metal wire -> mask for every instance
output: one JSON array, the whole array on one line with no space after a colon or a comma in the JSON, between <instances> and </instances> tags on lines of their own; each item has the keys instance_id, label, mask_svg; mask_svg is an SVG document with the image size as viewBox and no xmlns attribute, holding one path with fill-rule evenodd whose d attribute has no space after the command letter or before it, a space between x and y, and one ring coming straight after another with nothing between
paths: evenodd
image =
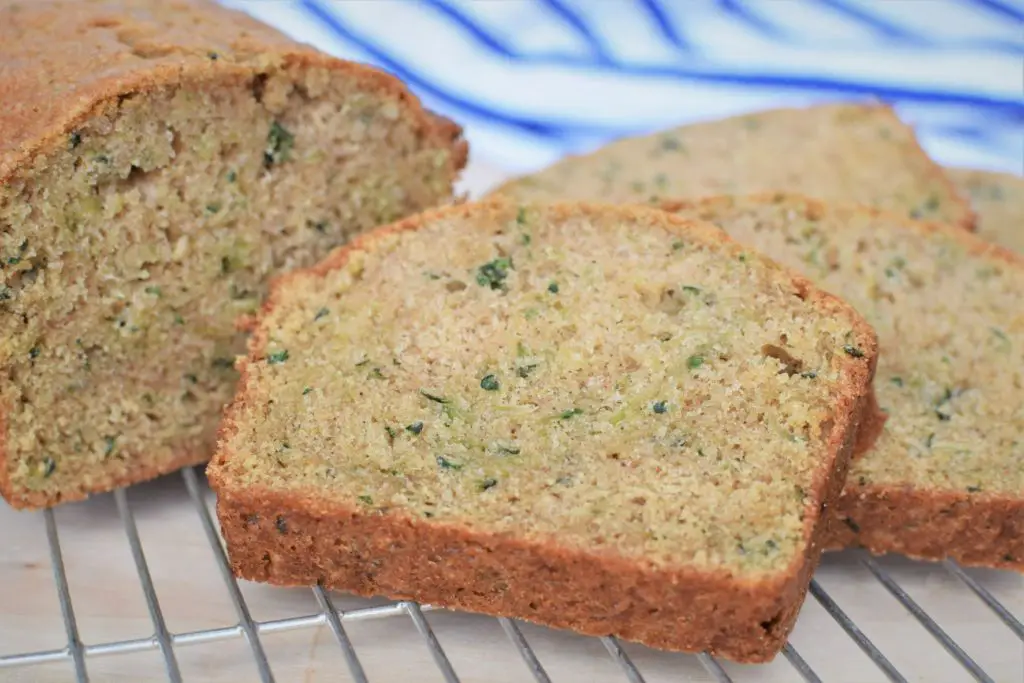
<instances>
[{"instance_id":1,"label":"metal wire","mask_svg":"<svg viewBox=\"0 0 1024 683\"><path fill-rule=\"evenodd\" d=\"M1018 638L1024 641L1024 624L1016 618L987 590L955 563L946 559L942 565L963 583L997 615Z\"/></svg>"},{"instance_id":2,"label":"metal wire","mask_svg":"<svg viewBox=\"0 0 1024 683\"><path fill-rule=\"evenodd\" d=\"M808 683L822 683L821 679L816 674L792 645L787 643L783 650L783 654L790 663L804 679Z\"/></svg>"},{"instance_id":3,"label":"metal wire","mask_svg":"<svg viewBox=\"0 0 1024 683\"><path fill-rule=\"evenodd\" d=\"M319 584L313 590L317 600L333 632L341 647L349 669L356 683L369 683L352 644L345 630L329 596Z\"/></svg>"},{"instance_id":4,"label":"metal wire","mask_svg":"<svg viewBox=\"0 0 1024 683\"><path fill-rule=\"evenodd\" d=\"M609 636L600 638L609 653L622 669L630 683L646 683L640 672L614 637Z\"/></svg>"},{"instance_id":5,"label":"metal wire","mask_svg":"<svg viewBox=\"0 0 1024 683\"><path fill-rule=\"evenodd\" d=\"M403 602L402 604L413 621L417 629L426 641L437 666L441 671L447 683L459 683L459 680L451 664L429 624L426 620L418 604L411 602Z\"/></svg>"},{"instance_id":6,"label":"metal wire","mask_svg":"<svg viewBox=\"0 0 1024 683\"><path fill-rule=\"evenodd\" d=\"M898 671L824 590L820 586L816 580L812 580L809 589L813 596L832 617L893 683L907 683L907 679Z\"/></svg>"},{"instance_id":7,"label":"metal wire","mask_svg":"<svg viewBox=\"0 0 1024 683\"><path fill-rule=\"evenodd\" d=\"M173 683L182 683L182 678L172 645L171 637L166 625L150 574L133 515L128 504L126 490L120 489L113 494L124 526L143 591L155 630L155 637L163 656L169 680Z\"/></svg>"},{"instance_id":8,"label":"metal wire","mask_svg":"<svg viewBox=\"0 0 1024 683\"><path fill-rule=\"evenodd\" d=\"M50 555L67 641L67 647L34 652L0 655L0 669L58 662L71 662L77 682L88 683L86 658L159 650L163 656L167 677L171 683L182 682L174 648L244 637L249 643L262 683L275 681L260 638L264 634L328 626L339 644L355 683L370 683L343 624L363 620L408 615L427 644L433 658L447 683L458 683L458 678L442 646L423 614L433 607L406 602L339 612L322 586L312 588L321 612L260 622L253 619L228 563L217 529L205 502L197 476L191 468L182 471L185 486L193 502L240 622L226 627L173 634L168 630L151 576L126 490L116 491L114 496L155 631L153 636L85 646L79 637L55 517L51 509L43 512ZM883 586L978 682L987 683L994 681L894 580L874 559L864 558L861 562ZM810 593L891 682L906 683L906 679L864 634L816 580L811 582ZM1020 639L1024 642L1024 624L975 579L955 563L947 560L942 565L980 600ZM537 683L552 682L515 620L500 617L498 621ZM600 639L630 683L644 683L644 677L614 636ZM790 643L781 652L797 673L808 683L822 683L820 678ZM731 678L719 662L705 652L697 655L697 659L717 683L731 683Z\"/></svg>"},{"instance_id":9,"label":"metal wire","mask_svg":"<svg viewBox=\"0 0 1024 683\"><path fill-rule=\"evenodd\" d=\"M516 647L537 683L551 683L550 679L524 636L514 621L504 617L497 619L508 637Z\"/></svg>"},{"instance_id":10,"label":"metal wire","mask_svg":"<svg viewBox=\"0 0 1024 683\"><path fill-rule=\"evenodd\" d=\"M228 563L217 532L202 495L194 470L187 466L181 471L187 490L195 505L208 540L213 550L220 571L240 621L240 626L250 645L262 683L274 683L274 678L250 613Z\"/></svg>"},{"instance_id":11,"label":"metal wire","mask_svg":"<svg viewBox=\"0 0 1024 683\"><path fill-rule=\"evenodd\" d=\"M77 682L82 683L88 683L88 677L82 643L79 636L69 589L54 515L52 509L45 509L44 514L45 524L55 581L59 597L60 605L68 641L67 650L73 661Z\"/></svg>"},{"instance_id":12,"label":"metal wire","mask_svg":"<svg viewBox=\"0 0 1024 683\"><path fill-rule=\"evenodd\" d=\"M869 558L865 558L861 561L875 577L922 625L940 644L948 653L952 656L980 683L995 683L959 645L947 634L938 625L875 561Z\"/></svg>"},{"instance_id":13,"label":"metal wire","mask_svg":"<svg viewBox=\"0 0 1024 683\"><path fill-rule=\"evenodd\" d=\"M714 678L719 683L732 683L732 679L728 675L719 663L710 655L706 653L701 653L697 655L698 659L704 667Z\"/></svg>"}]
</instances>

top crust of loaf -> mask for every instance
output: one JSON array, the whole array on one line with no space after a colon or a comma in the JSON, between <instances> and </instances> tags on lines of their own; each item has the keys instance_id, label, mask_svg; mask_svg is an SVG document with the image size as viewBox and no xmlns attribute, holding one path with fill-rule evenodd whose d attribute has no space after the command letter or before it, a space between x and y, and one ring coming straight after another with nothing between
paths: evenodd
<instances>
[{"instance_id":1,"label":"top crust of loaf","mask_svg":"<svg viewBox=\"0 0 1024 683\"><path fill-rule=\"evenodd\" d=\"M705 196L780 191L803 193L829 201L853 202L890 210L911 217L945 221L971 231L976 219L969 205L939 167L924 153L913 132L888 105L836 103L809 107L776 109L694 124L639 137L620 139L589 154L568 157L541 171L506 182L490 193L523 199L584 200L656 204L666 199L692 199Z\"/></svg>"},{"instance_id":2,"label":"top crust of loaf","mask_svg":"<svg viewBox=\"0 0 1024 683\"><path fill-rule=\"evenodd\" d=\"M407 115L418 123L424 137L436 140L436 146L453 148L452 161L456 170L465 166L468 150L459 125L426 110L398 79L367 66L338 59L297 42L244 14L204 0L3 0L0 4L0 61L4 66L0 87L0 184L9 182L18 169L40 154L67 144L69 135L79 125L122 97L164 87L234 77L248 77L290 66L318 67L345 72L366 89L404 101Z\"/></svg>"},{"instance_id":3,"label":"top crust of loaf","mask_svg":"<svg viewBox=\"0 0 1024 683\"><path fill-rule=\"evenodd\" d=\"M867 400L878 349L873 330L844 302L811 286L808 281L732 241L724 233L710 225L681 219L653 209L567 203L544 206L546 216L554 222L582 216L620 219L624 224L641 223L660 227L687 240L713 247L725 257L757 260L778 276L780 287L793 287L813 309L828 317L844 321L862 348L841 363L840 391L833 409L833 425L823 449L825 457L815 464L812 491L808 491L802 521L802 546L788 567L757 579L760 585L789 585L818 554L814 540L821 527L821 510L840 484L836 473L844 471L853 436ZM389 249L400 233L419 230L433 223L456 218L475 218L482 224L503 223L517 215L517 206L506 201L494 200L428 212L366 234L339 249L313 269L291 273L276 280L250 339L249 357L239 363L243 378L234 403L229 407L222 427L220 446L207 472L213 487L225 500L278 500L290 508L325 517L365 514L349 507L344 495L337 497L313 487L275 489L269 485L243 482L239 462L244 454L236 452L231 443L240 432L242 416L248 409L264 404L263 387L256 386L253 364L265 362L274 332L267 319L292 305L294 292L308 284L363 262L372 253Z\"/></svg>"}]
</instances>

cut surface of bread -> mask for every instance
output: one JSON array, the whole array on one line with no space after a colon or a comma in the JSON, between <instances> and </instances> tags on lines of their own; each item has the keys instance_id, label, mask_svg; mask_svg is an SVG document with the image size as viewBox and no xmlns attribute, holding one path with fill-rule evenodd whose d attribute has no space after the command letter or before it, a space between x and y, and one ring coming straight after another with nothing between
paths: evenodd
<instances>
[{"instance_id":1,"label":"cut surface of bread","mask_svg":"<svg viewBox=\"0 0 1024 683\"><path fill-rule=\"evenodd\" d=\"M458 127L427 112L391 76L317 53L238 13L200 2L47 2L0 3L0 93L4 102L0 123L0 490L15 507L36 507L74 500L210 458L220 412L235 385L234 356L244 351L244 336L235 327L236 318L256 312L270 272L314 263L350 235L449 199L453 182L467 154Z\"/></svg>"},{"instance_id":2,"label":"cut surface of bread","mask_svg":"<svg viewBox=\"0 0 1024 683\"><path fill-rule=\"evenodd\" d=\"M209 469L232 565L243 578L282 584L313 584L520 618L592 634L611 634L669 649L708 649L739 660L769 659L785 642L818 556L821 510L839 489L859 417L867 403L875 353L874 333L848 306L728 239L716 228L643 207L514 204L497 201L433 211L363 236L313 269L286 276L274 287L251 340L239 393L228 411L220 448Z\"/></svg>"},{"instance_id":3,"label":"cut surface of bread","mask_svg":"<svg viewBox=\"0 0 1024 683\"><path fill-rule=\"evenodd\" d=\"M974 214L937 165L922 150L913 131L887 106L840 103L814 106L804 109L779 109L686 126L646 136L619 140L590 154L569 157L540 172L509 181L491 192L525 200L577 199L623 203L657 203L664 198L696 198L709 195L785 191L882 208L913 217L941 220L972 230Z\"/></svg>"},{"instance_id":4,"label":"cut surface of bread","mask_svg":"<svg viewBox=\"0 0 1024 683\"><path fill-rule=\"evenodd\" d=\"M946 171L963 196L968 197L977 215L977 231L981 237L1024 255L1024 176L969 169L953 168Z\"/></svg>"},{"instance_id":5,"label":"cut surface of bread","mask_svg":"<svg viewBox=\"0 0 1024 683\"><path fill-rule=\"evenodd\" d=\"M860 544L875 552L897 552L923 559L953 558L963 563L1024 570L1024 258L951 226L905 220L895 215L859 208L831 206L797 196L767 195L756 197L726 197L664 205L684 217L713 221L737 240L803 272L820 287L848 301L872 324L879 336L880 354L874 392L887 416L882 434L869 452L853 461L833 528L831 546Z\"/></svg>"}]
</instances>

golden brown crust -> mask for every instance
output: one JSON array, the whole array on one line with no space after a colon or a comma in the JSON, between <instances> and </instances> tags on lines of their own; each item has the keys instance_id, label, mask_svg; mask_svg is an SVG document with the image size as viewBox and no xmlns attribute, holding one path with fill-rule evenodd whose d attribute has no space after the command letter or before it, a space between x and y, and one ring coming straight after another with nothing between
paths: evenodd
<instances>
[{"instance_id":1,"label":"golden brown crust","mask_svg":"<svg viewBox=\"0 0 1024 683\"><path fill-rule=\"evenodd\" d=\"M0 160L0 184L10 183L25 167L68 143L69 135L88 119L116 107L121 99L167 87L206 87L212 82L235 83L290 66L325 68L346 74L364 89L399 100L427 143L451 150L449 162L453 176L467 164L468 147L459 124L426 110L398 79L374 68L337 59L297 42L246 15L205 0L102 0L86 3L79 0L0 0L0 61L4 66L0 87ZM184 453L164 463L142 463L127 453L131 467L115 477L92 486L60 491L58 497L14 489L11 483L5 448L4 406L0 405L0 493L16 508L37 508L86 498L94 491L107 490L152 478L208 459L209 453Z\"/></svg>"},{"instance_id":2,"label":"golden brown crust","mask_svg":"<svg viewBox=\"0 0 1024 683\"><path fill-rule=\"evenodd\" d=\"M899 553L918 559L937 561L950 558L967 565L1024 570L1024 498L972 494L956 491L913 488L909 483L904 486L861 485L851 477L840 495L824 541L826 550L838 550L846 547L861 546L876 554ZM962 244L968 253L1004 261L1017 268L1024 268L1024 255L984 240L968 231L956 231L941 223L907 220L896 214L873 208L858 207L874 216L887 219L892 225L924 235L939 233ZM855 451L854 458L867 451L884 429L885 417L876 404L868 408ZM688 207L713 209L723 203L736 201L733 197L713 197L700 200L672 200L661 203L662 210L675 211ZM807 206L809 211L824 212L829 205L814 199L791 193L765 193L749 197L754 201L768 201L782 196Z\"/></svg>"},{"instance_id":3,"label":"golden brown crust","mask_svg":"<svg viewBox=\"0 0 1024 683\"><path fill-rule=\"evenodd\" d=\"M952 557L961 564L1008 569L1024 572L1024 499L1008 497L890 487L865 486L850 480L844 490L825 539L825 549L832 550L855 546L863 547L875 554L898 553L917 559L936 561Z\"/></svg>"},{"instance_id":4,"label":"golden brown crust","mask_svg":"<svg viewBox=\"0 0 1024 683\"><path fill-rule=\"evenodd\" d=\"M951 231L946 224L933 221L911 220L899 214L878 208L834 202L826 202L797 193L789 192L766 192L744 195L744 199L748 199L753 202L768 202L782 199L806 205L808 211L821 213L831 208L859 211L876 218L882 218L899 225L902 229L929 235L938 232L961 243L971 255L981 255L1002 260L1019 267L1024 267L1024 256L1000 245L993 244L967 231ZM730 195L725 195L693 200L666 200L657 205L661 210L669 212L678 211L686 207L711 209L720 204L733 202L737 199Z\"/></svg>"},{"instance_id":5,"label":"golden brown crust","mask_svg":"<svg viewBox=\"0 0 1024 683\"><path fill-rule=\"evenodd\" d=\"M468 152L459 125L425 110L398 79L374 68L341 60L299 43L244 14L205 0L103 0L87 3L76 0L3 0L0 4L0 60L5 66L0 85L0 98L6 104L0 112L0 183L6 183L20 167L36 156L67 143L69 133L112 101L163 87L246 73L253 76L286 66L321 67L345 73L366 89L401 99L424 136L451 150L456 170L465 164Z\"/></svg>"},{"instance_id":6,"label":"golden brown crust","mask_svg":"<svg viewBox=\"0 0 1024 683\"><path fill-rule=\"evenodd\" d=\"M659 197L683 196L693 198L729 193L742 194L789 189L828 198L896 209L901 202L912 198L879 180L893 175L887 164L906 165L915 179L915 200L924 204L941 199L942 213L926 209L924 215L937 216L968 231L976 229L977 217L967 198L939 165L924 151L911 126L902 121L892 106L879 102L834 102L805 107L772 109L687 125L651 134L614 141L594 152L567 156L547 168L531 174L506 180L488 192L489 196L568 198L602 200L612 196L616 202L656 204ZM819 140L814 134L819 128L839 130L835 118L858 114L877 125L901 129L898 141L884 136L884 157L874 158L870 129L851 128L834 140ZM668 157L676 162L663 161L665 136L686 153ZM738 147L757 152L739 167L730 160ZM832 162L822 165L821 160L832 160L848 170L835 176ZM915 215L922 207L907 206L908 215ZM922 185L931 191L942 190L926 199ZM766 133L765 121L771 123L773 133ZM745 131L762 130L749 139ZM817 173L807 166L816 159ZM832 182L817 183L818 175Z\"/></svg>"},{"instance_id":7,"label":"golden brown crust","mask_svg":"<svg viewBox=\"0 0 1024 683\"><path fill-rule=\"evenodd\" d=\"M610 554L566 548L555 538L520 538L455 524L439 524L401 514L358 509L323 497L318 491L281 492L238 485L228 472L227 437L239 427L236 420L251 399L248 365L264 356L269 331L259 325L250 339L249 357L240 362L242 377L235 400L225 412L219 448L207 473L218 498L218 515L234 573L240 577L282 585L320 585L363 594L413 599L434 605L519 618L593 635L614 635L663 649L710 652L741 662L769 662L787 641L820 555L828 515L842 487L861 418L871 404L870 387L878 354L873 330L842 301L813 287L807 279L778 267L817 308L848 316L865 340L863 361L849 366L845 394L839 398L825 456L815 474L804 518L805 549L785 571L759 578L742 577L725 570L710 571L684 566L665 568ZM286 274L275 281L263 309L264 317L280 304L283 288L292 278L319 277L344 265L355 251L370 250L388 234L411 230L445 217L484 213L505 202L498 199L429 211L363 235L341 247L312 269ZM673 230L699 232L703 241L720 243L738 255L744 248L713 227L660 213L655 218ZM554 215L612 211L627 220L652 208L568 203L547 205Z\"/></svg>"}]
</instances>

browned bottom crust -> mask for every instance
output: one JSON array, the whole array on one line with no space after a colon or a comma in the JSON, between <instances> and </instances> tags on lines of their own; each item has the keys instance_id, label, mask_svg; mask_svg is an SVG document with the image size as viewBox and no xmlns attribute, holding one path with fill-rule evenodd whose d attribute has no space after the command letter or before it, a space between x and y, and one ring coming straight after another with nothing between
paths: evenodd
<instances>
[{"instance_id":1,"label":"browned bottom crust","mask_svg":"<svg viewBox=\"0 0 1024 683\"><path fill-rule=\"evenodd\" d=\"M898 553L917 559L936 561L949 558L965 565L1009 569L1024 572L1024 499L990 496L983 493L960 493L861 486L851 481L843 492L830 525L825 546L828 551L853 546L863 547L875 554Z\"/></svg>"},{"instance_id":2,"label":"browned bottom crust","mask_svg":"<svg viewBox=\"0 0 1024 683\"><path fill-rule=\"evenodd\" d=\"M440 607L515 618L595 636L613 635L660 649L694 652L705 651L742 663L770 662L781 649L793 627L821 553L828 509L839 496L856 438L856 421L870 401L860 398L851 426L823 486L822 507L805 555L786 570L766 580L748 580L726 571L707 572L685 567L667 568L609 553L598 553L560 546L557 542L492 533L467 526L444 525L421 519L346 507L311 496L262 491L213 480L218 496L217 512L233 571L240 578L279 585L320 585L361 595L414 600Z\"/></svg>"}]
</instances>

